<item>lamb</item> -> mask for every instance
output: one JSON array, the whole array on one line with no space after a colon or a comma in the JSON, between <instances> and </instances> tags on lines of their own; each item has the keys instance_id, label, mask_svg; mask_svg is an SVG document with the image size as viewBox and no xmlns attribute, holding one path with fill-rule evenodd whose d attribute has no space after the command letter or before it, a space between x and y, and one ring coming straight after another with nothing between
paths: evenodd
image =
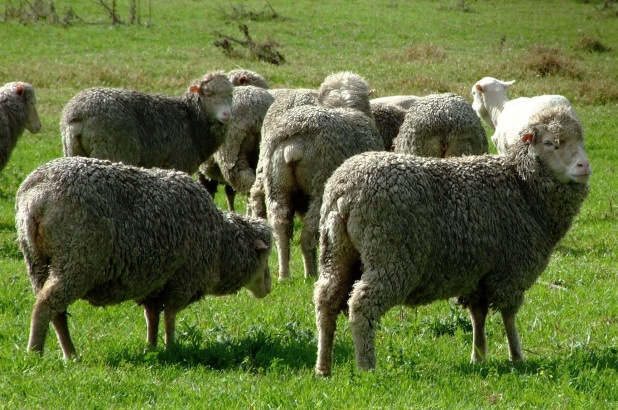
<instances>
[{"instance_id":1,"label":"lamb","mask_svg":"<svg viewBox=\"0 0 618 410\"><path fill-rule=\"evenodd\" d=\"M370 90L365 80L356 74L345 72L328 75L321 87L315 105L294 106L286 111L279 112L273 109L275 102L264 119L260 152L267 216L272 226L279 257L279 280L289 279L290 240L293 232L293 221L295 213L300 214L303 224L300 240L306 278L315 277L317 271L316 250L318 235L319 212L324 184L332 172L347 158L355 154L372 150L384 150L384 145L373 120L368 97Z\"/></svg>"},{"instance_id":2,"label":"lamb","mask_svg":"<svg viewBox=\"0 0 618 410\"><path fill-rule=\"evenodd\" d=\"M18 139L23 134L24 129L28 129L31 133L35 134L39 132L41 125L36 108L36 99L34 89L29 83L21 82L9 82L0 88L0 172L5 167L16 144Z\"/></svg>"},{"instance_id":3,"label":"lamb","mask_svg":"<svg viewBox=\"0 0 618 410\"><path fill-rule=\"evenodd\" d=\"M512 146L507 156L470 156L440 159L393 153L366 153L350 158L335 171L325 185L320 224L320 275L314 290L316 321L319 333L316 372L322 376L331 373L334 332L338 313L348 307L357 366L361 369L373 369L376 365L374 331L382 315L395 305L415 306L457 296L461 304L469 309L473 326L472 361L482 361L486 356L485 320L489 307L501 311L512 361L524 360L515 324L515 317L522 303L524 293L544 270L556 243L565 235L588 193L588 185L591 169L584 147L582 125L565 106L547 108L533 116L522 132L519 142Z\"/></svg>"},{"instance_id":4,"label":"lamb","mask_svg":"<svg viewBox=\"0 0 618 410\"><path fill-rule=\"evenodd\" d=\"M257 164L262 123L267 111L274 100L273 96L263 88L248 85L236 87L234 91L232 110L232 116L235 120L230 123L226 139L215 153L213 157L200 166L198 174L200 179L212 195L216 192L218 183L225 184L229 210L234 210L234 198L237 191L247 196L255 180L255 171Z\"/></svg>"},{"instance_id":5,"label":"lamb","mask_svg":"<svg viewBox=\"0 0 618 410\"><path fill-rule=\"evenodd\" d=\"M467 155L479 155L488 152L488 143L485 131L471 104L458 95L453 93L427 95L418 99L408 110L398 135L393 142L395 152L421 156L444 157Z\"/></svg>"},{"instance_id":6,"label":"lamb","mask_svg":"<svg viewBox=\"0 0 618 410\"><path fill-rule=\"evenodd\" d=\"M203 162L215 152L225 139L231 117L233 86L224 72L214 71L192 83L184 97L153 95L131 90L103 88L91 88L78 93L64 108L61 121L61 130L65 156L83 156L104 159L138 166L174 169L193 174Z\"/></svg>"},{"instance_id":7,"label":"lamb","mask_svg":"<svg viewBox=\"0 0 618 410\"><path fill-rule=\"evenodd\" d=\"M499 154L505 155L509 146L515 143L519 138L520 133L533 115L545 108L558 105L565 105L569 107L573 116L578 117L567 98L560 95L543 95L531 97L521 97L513 100L509 100L505 90L512 85L515 81L504 82L491 77L484 77L471 88L474 100L473 106L479 117L483 119L488 126L495 131L491 139Z\"/></svg>"},{"instance_id":8,"label":"lamb","mask_svg":"<svg viewBox=\"0 0 618 410\"><path fill-rule=\"evenodd\" d=\"M236 293L243 286L260 299L270 293L271 281L268 266L269 248L272 242L272 230L265 221L219 211L206 190L186 173L171 170L140 168L99 159L79 157L62 157L39 167L28 176L18 190L15 211L19 245L24 256L36 297L32 317L28 350L42 353L50 320L54 327L65 358L76 355L76 351L67 326L67 307L75 301L82 298L97 306L105 306L133 299L144 306L148 345L156 347L160 312L164 313L166 346L174 343L175 319L178 312L206 295L226 295Z\"/></svg>"}]
</instances>

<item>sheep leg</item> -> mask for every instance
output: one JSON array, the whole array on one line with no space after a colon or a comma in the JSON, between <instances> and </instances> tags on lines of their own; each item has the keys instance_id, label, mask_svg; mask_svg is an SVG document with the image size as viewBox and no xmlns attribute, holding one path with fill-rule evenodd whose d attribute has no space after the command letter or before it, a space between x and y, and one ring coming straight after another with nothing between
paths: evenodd
<instances>
[{"instance_id":1,"label":"sheep leg","mask_svg":"<svg viewBox=\"0 0 618 410\"><path fill-rule=\"evenodd\" d=\"M485 327L486 319L488 312L488 306L485 304L478 305L473 304L469 308L470 315L473 327L473 347L471 357L471 362L481 362L486 358L487 350L487 345Z\"/></svg>"},{"instance_id":2,"label":"sheep leg","mask_svg":"<svg viewBox=\"0 0 618 410\"><path fill-rule=\"evenodd\" d=\"M508 312L502 311L501 313L506 332L509 347L510 355L510 359L513 361L520 361L524 360L523 354L520 343L518 333L516 327L516 312Z\"/></svg>"},{"instance_id":3,"label":"sheep leg","mask_svg":"<svg viewBox=\"0 0 618 410\"><path fill-rule=\"evenodd\" d=\"M230 211L235 212L235 206L234 206L236 191L230 186L226 184L224 188L226 196L228 208Z\"/></svg>"},{"instance_id":4,"label":"sheep leg","mask_svg":"<svg viewBox=\"0 0 618 410\"><path fill-rule=\"evenodd\" d=\"M158 345L158 328L160 320L160 314L162 310L159 303L153 302L144 302L144 313L146 321L147 327L147 346L154 348Z\"/></svg>"},{"instance_id":5,"label":"sheep leg","mask_svg":"<svg viewBox=\"0 0 618 410\"><path fill-rule=\"evenodd\" d=\"M375 328L384 314L392 307L405 300L403 284L390 281L386 273L379 274L375 271L366 270L360 280L355 284L349 300L349 317L354 345L356 361L358 368L364 370L372 370L376 367L375 346Z\"/></svg>"},{"instance_id":6,"label":"sheep leg","mask_svg":"<svg viewBox=\"0 0 618 410\"><path fill-rule=\"evenodd\" d=\"M290 276L289 264L290 260L290 244L293 234L293 225L294 211L289 207L275 202L273 209L269 207L268 212L268 217L273 227L273 235L277 246L279 269L279 280L287 280Z\"/></svg>"},{"instance_id":7,"label":"sheep leg","mask_svg":"<svg viewBox=\"0 0 618 410\"><path fill-rule=\"evenodd\" d=\"M76 350L69 333L67 316L67 312L65 311L53 317L51 322L53 327L55 331L65 359L68 359L72 356L76 356Z\"/></svg>"},{"instance_id":8,"label":"sheep leg","mask_svg":"<svg viewBox=\"0 0 618 410\"><path fill-rule=\"evenodd\" d=\"M326 376L330 375L332 368L333 353L337 316L342 311L345 306L349 292L352 286L352 282L351 278L331 276L328 279L321 276L316 283L316 287L314 293L314 299L316 318L316 325L318 329L318 349L316 367L316 373L321 376Z\"/></svg>"},{"instance_id":9,"label":"sheep leg","mask_svg":"<svg viewBox=\"0 0 618 410\"><path fill-rule=\"evenodd\" d=\"M165 333L165 338L166 348L172 346L175 342L175 322L177 311L167 308L164 311Z\"/></svg>"},{"instance_id":10,"label":"sheep leg","mask_svg":"<svg viewBox=\"0 0 618 410\"><path fill-rule=\"evenodd\" d=\"M317 240L319 233L319 222L321 201L314 201L310 205L308 210L303 219L303 228L300 237L300 245L304 264L305 278L315 278L317 275Z\"/></svg>"}]
</instances>

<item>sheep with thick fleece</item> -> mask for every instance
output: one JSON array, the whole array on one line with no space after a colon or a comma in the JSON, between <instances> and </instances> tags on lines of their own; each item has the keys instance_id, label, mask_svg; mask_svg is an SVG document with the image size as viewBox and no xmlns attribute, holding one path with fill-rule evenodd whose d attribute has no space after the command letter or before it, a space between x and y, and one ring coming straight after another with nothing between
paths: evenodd
<instances>
[{"instance_id":1,"label":"sheep with thick fleece","mask_svg":"<svg viewBox=\"0 0 618 410\"><path fill-rule=\"evenodd\" d=\"M319 217L323 188L328 177L345 159L362 152L374 150L384 150L383 142L374 122L368 98L370 91L366 81L361 77L348 71L328 75L320 87L316 105L306 105L296 106L284 111L269 110L263 124L262 141L260 148L260 160L262 168L267 217L273 227L273 232L278 251L279 267L279 279L289 278L290 242L292 238L294 214L298 213L303 223L300 241L306 277L314 277L317 272L316 250L318 238Z\"/></svg>"},{"instance_id":2,"label":"sheep with thick fleece","mask_svg":"<svg viewBox=\"0 0 618 410\"><path fill-rule=\"evenodd\" d=\"M394 105L399 107L405 110L409 109L420 97L411 95L397 95L393 96L388 96L375 98L370 101L372 104L377 103Z\"/></svg>"},{"instance_id":3,"label":"sheep with thick fleece","mask_svg":"<svg viewBox=\"0 0 618 410\"><path fill-rule=\"evenodd\" d=\"M34 89L29 83L21 82L9 82L0 88L0 171L5 167L14 148L18 139L27 128L33 134L39 132L41 125L36 108L36 99Z\"/></svg>"},{"instance_id":4,"label":"sheep with thick fleece","mask_svg":"<svg viewBox=\"0 0 618 410\"><path fill-rule=\"evenodd\" d=\"M228 72L227 74L230 81L235 87L240 86L245 86L249 85L266 89L270 88L268 81L260 74L250 70L246 69L236 69Z\"/></svg>"},{"instance_id":5,"label":"sheep with thick fleece","mask_svg":"<svg viewBox=\"0 0 618 410\"><path fill-rule=\"evenodd\" d=\"M565 235L588 193L588 185L591 169L584 147L582 126L565 106L545 109L531 118L507 156L468 156L443 159L392 153L367 153L351 157L337 169L326 183L320 221L321 242L320 273L314 292L318 345L317 373L324 375L331 373L334 334L338 312L348 309L357 366L361 369L372 369L376 366L374 339L376 326L383 315L395 305L416 306L457 296L460 303L469 309L473 327L472 361L480 361L486 357L485 321L489 307L501 311L512 360L522 360L523 356L515 324L516 315L523 301L524 292L531 287L547 265L554 246Z\"/></svg>"},{"instance_id":6,"label":"sheep with thick fleece","mask_svg":"<svg viewBox=\"0 0 618 410\"><path fill-rule=\"evenodd\" d=\"M484 77L471 88L474 100L473 106L478 116L484 120L488 126L494 130L491 139L499 154L505 155L510 145L518 141L521 130L526 126L533 115L546 108L559 105L568 106L573 116L578 118L568 99L561 95L543 95L531 97L521 97L509 101L506 91L515 81L501 81L491 77Z\"/></svg>"},{"instance_id":7,"label":"sheep with thick fleece","mask_svg":"<svg viewBox=\"0 0 618 410\"><path fill-rule=\"evenodd\" d=\"M262 88L248 85L235 87L232 108L232 116L234 120L230 122L226 139L212 157L200 166L198 175L200 179L212 195L216 192L217 184L222 182L226 187L226 194L230 210L234 210L234 199L236 192L248 196L255 179L255 174L259 153L259 145L261 138L261 129L264 118L274 98L268 91Z\"/></svg>"},{"instance_id":8,"label":"sheep with thick fleece","mask_svg":"<svg viewBox=\"0 0 618 410\"><path fill-rule=\"evenodd\" d=\"M399 133L406 116L406 110L395 104L393 104L378 102L375 99L370 101L371 108L376 126L382 138L386 150L393 150L393 142Z\"/></svg>"},{"instance_id":9,"label":"sheep with thick fleece","mask_svg":"<svg viewBox=\"0 0 618 410\"><path fill-rule=\"evenodd\" d=\"M193 174L204 161L213 154L224 141L231 118L233 86L225 73L217 71L208 74L192 83L184 97L147 94L139 91L107 88L93 88L82 91L70 100L64 108L61 121L61 130L65 156L83 156L104 159L138 166L174 169Z\"/></svg>"},{"instance_id":10,"label":"sheep with thick fleece","mask_svg":"<svg viewBox=\"0 0 618 410\"><path fill-rule=\"evenodd\" d=\"M178 312L206 295L230 295L245 287L259 298L266 296L271 288L268 260L272 229L265 221L219 211L208 193L200 184L185 173L172 170L140 168L98 159L79 157L63 157L40 166L27 177L18 190L15 210L18 239L36 296L32 317L28 350L42 353L50 321L55 330L65 357L73 356L76 352L67 327L67 308L78 299L83 299L98 307L133 300L144 306L147 328L147 344L156 346L160 312L164 313L166 346L174 342L175 319Z\"/></svg>"},{"instance_id":11,"label":"sheep with thick fleece","mask_svg":"<svg viewBox=\"0 0 618 410\"><path fill-rule=\"evenodd\" d=\"M419 99L407 110L405 118L398 134L393 141L394 152L422 156L429 156L442 158L446 157L468 155L479 155L488 152L488 145L486 133L471 104L458 95L453 93L427 95Z\"/></svg>"}]
</instances>

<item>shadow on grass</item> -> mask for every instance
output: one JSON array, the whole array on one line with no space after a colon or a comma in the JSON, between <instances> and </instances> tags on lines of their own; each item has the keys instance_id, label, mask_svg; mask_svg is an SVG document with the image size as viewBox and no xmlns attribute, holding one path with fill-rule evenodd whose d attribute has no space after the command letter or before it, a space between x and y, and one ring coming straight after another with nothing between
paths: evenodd
<instances>
[{"instance_id":1,"label":"shadow on grass","mask_svg":"<svg viewBox=\"0 0 618 410\"><path fill-rule=\"evenodd\" d=\"M497 361L490 361L483 363L471 363L459 366L458 369L461 373L468 374L477 374L484 378L487 378L497 374L502 375L512 374L517 375L541 375L546 374L551 375L567 373L573 378L583 373L589 373L591 369L598 371L605 370L618 371L618 348L611 347L603 349L593 349L581 348L573 350L570 354L553 358L544 359L542 358L528 359L523 362Z\"/></svg>"},{"instance_id":2,"label":"shadow on grass","mask_svg":"<svg viewBox=\"0 0 618 410\"><path fill-rule=\"evenodd\" d=\"M198 332L192 330L181 332L175 345L167 349L162 347L151 351L139 352L127 348L108 355L105 360L109 366L117 367L124 363L152 365L152 364L181 366L186 368L205 367L215 370L240 370L257 372L268 369L279 368L302 369L313 368L316 362L317 342L312 331L301 329L294 323L288 323L279 335L268 332L258 327L252 328L241 337L234 337L224 332L210 332L205 336ZM335 355L337 362L349 360L354 355L351 346L340 346L338 343L335 347Z\"/></svg>"}]
</instances>

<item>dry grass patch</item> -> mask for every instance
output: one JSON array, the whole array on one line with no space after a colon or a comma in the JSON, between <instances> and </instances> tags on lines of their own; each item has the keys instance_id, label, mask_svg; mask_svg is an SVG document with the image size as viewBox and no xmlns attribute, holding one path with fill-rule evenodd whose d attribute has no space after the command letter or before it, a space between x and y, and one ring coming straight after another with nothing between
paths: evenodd
<instances>
[{"instance_id":1,"label":"dry grass patch","mask_svg":"<svg viewBox=\"0 0 618 410\"><path fill-rule=\"evenodd\" d=\"M550 76L557 75L566 77L577 78L581 78L581 72L573 58L565 54L557 47L553 46L533 45L525 57L524 66L529 70L534 72L542 76Z\"/></svg>"}]
</instances>

